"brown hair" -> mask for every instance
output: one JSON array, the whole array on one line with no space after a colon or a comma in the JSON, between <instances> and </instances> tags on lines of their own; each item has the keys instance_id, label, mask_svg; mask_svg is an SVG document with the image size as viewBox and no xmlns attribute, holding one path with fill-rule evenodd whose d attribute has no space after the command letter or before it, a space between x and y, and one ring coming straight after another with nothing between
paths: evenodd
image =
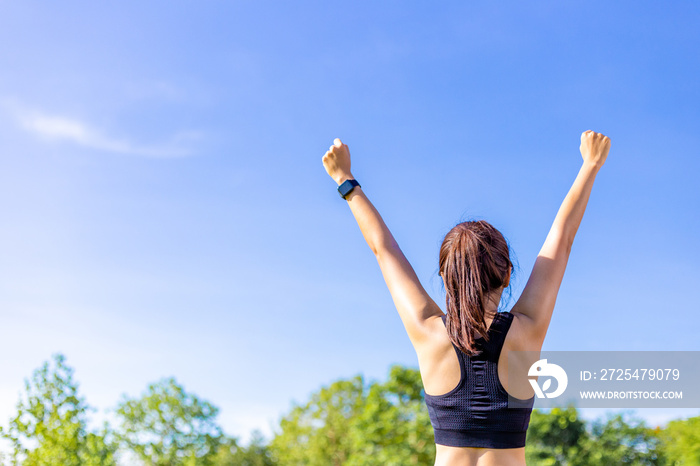
<instances>
[{"instance_id":1,"label":"brown hair","mask_svg":"<svg viewBox=\"0 0 700 466\"><path fill-rule=\"evenodd\" d=\"M512 268L508 244L502 234L490 224L484 220L460 222L450 230L445 237L440 248L439 259L439 272L443 278L446 295L446 306L447 310L446 327L451 341L461 350L469 355L475 355L479 353L475 346L476 333L483 336L484 340L488 340L485 318L485 305L490 293L510 282L509 272Z\"/></svg>"}]
</instances>

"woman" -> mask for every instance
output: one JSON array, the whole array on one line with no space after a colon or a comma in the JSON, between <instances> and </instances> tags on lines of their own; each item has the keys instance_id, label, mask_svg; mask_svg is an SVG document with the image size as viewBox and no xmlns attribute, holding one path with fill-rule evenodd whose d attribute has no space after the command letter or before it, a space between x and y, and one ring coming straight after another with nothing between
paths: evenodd
<instances>
[{"instance_id":1,"label":"woman","mask_svg":"<svg viewBox=\"0 0 700 466\"><path fill-rule=\"evenodd\" d=\"M543 344L575 235L581 222L596 175L606 160L610 145L609 137L589 130L582 134L580 149L584 162L556 216L521 296L509 312L497 312L502 292L509 285L512 268L507 243L501 234L484 220L457 224L445 237L439 253L439 268L446 292L446 315L427 294L381 217L352 176L349 148L337 138L322 159L326 171L338 184L340 193L347 201L366 241L375 255L398 312L418 357L420 371L436 444L436 466L525 466L525 436L534 400L534 392L528 383L508 383L508 374L526 374Z\"/></svg>"}]
</instances>

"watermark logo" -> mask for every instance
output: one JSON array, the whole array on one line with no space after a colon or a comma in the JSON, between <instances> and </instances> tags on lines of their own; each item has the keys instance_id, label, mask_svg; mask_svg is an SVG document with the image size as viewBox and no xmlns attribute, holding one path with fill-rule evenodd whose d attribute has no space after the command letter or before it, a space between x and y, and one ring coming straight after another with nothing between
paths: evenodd
<instances>
[{"instance_id":1,"label":"watermark logo","mask_svg":"<svg viewBox=\"0 0 700 466\"><path fill-rule=\"evenodd\" d=\"M546 359L540 359L531 366L528 372L528 377L547 377L541 388L537 380L533 378L527 378L536 394L537 398L554 398L560 396L566 389L568 382L568 378L566 373L563 368L556 364L548 363ZM556 379L557 383L556 390L548 392L552 384L552 379Z\"/></svg>"},{"instance_id":2,"label":"watermark logo","mask_svg":"<svg viewBox=\"0 0 700 466\"><path fill-rule=\"evenodd\" d=\"M530 404L533 400L538 408L547 409L572 404L579 408L631 409L644 408L700 408L700 351L517 351L511 350L508 355L508 380L520 382L518 394L532 396L524 401ZM520 398L509 396L509 408L521 408L528 405L523 403L524 397Z\"/></svg>"}]
</instances>

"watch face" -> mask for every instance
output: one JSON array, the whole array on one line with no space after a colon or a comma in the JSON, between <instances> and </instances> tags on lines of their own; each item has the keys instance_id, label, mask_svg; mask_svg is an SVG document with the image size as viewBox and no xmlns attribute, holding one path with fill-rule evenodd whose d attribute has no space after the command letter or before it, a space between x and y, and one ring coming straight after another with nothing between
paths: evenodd
<instances>
[{"instance_id":1,"label":"watch face","mask_svg":"<svg viewBox=\"0 0 700 466\"><path fill-rule=\"evenodd\" d=\"M345 198L345 196L349 194L355 186L360 186L359 182L353 179L347 179L349 180L345 180L339 187L338 190L341 196L341 197Z\"/></svg>"},{"instance_id":2,"label":"watch face","mask_svg":"<svg viewBox=\"0 0 700 466\"><path fill-rule=\"evenodd\" d=\"M353 188L354 187L350 180L345 180L340 186L340 192L343 197L347 195Z\"/></svg>"}]
</instances>

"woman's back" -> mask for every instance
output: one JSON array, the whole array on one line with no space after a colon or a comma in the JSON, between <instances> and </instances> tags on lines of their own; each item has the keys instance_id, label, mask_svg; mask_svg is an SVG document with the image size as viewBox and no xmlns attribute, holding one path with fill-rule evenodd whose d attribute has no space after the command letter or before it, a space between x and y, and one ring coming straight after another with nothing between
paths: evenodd
<instances>
[{"instance_id":1,"label":"woman's back","mask_svg":"<svg viewBox=\"0 0 700 466\"><path fill-rule=\"evenodd\" d=\"M487 319L488 329L488 342L480 338L477 342L482 354L471 357L460 351L452 342L447 334L444 315L431 319L429 325L431 338L426 339L427 344L416 348L424 387L426 401L435 433L436 451L436 465L507 465L522 466L524 462L524 447L527 428L534 399L534 393L528 383L529 389L508 386L508 356L510 352L533 348L523 348L521 317L511 312L500 312ZM508 395L514 396L509 401ZM516 403L519 409L513 408Z\"/></svg>"}]
</instances>

